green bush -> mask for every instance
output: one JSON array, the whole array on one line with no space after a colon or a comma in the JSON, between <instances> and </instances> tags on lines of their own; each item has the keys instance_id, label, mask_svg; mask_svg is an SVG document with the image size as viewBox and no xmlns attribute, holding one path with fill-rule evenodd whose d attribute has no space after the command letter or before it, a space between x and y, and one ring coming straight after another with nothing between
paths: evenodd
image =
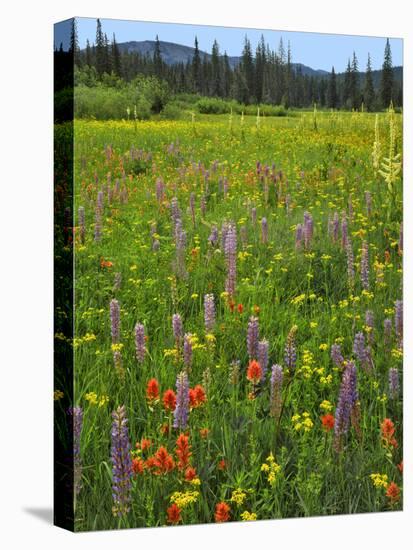
<instances>
[{"instance_id":1,"label":"green bush","mask_svg":"<svg viewBox=\"0 0 413 550\"><path fill-rule=\"evenodd\" d=\"M174 101L174 102L167 103L160 113L160 117L163 119L170 120L178 120L182 118L183 114L183 113L179 105Z\"/></svg>"}]
</instances>

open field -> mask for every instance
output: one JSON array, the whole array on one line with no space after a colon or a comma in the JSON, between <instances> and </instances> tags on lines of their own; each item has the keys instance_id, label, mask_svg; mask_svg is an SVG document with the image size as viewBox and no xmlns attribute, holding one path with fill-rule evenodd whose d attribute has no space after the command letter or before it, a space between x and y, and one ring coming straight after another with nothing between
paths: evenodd
<instances>
[{"instance_id":1,"label":"open field","mask_svg":"<svg viewBox=\"0 0 413 550\"><path fill-rule=\"evenodd\" d=\"M181 121L110 122L75 121L75 201L73 242L75 257L75 410L75 450L76 530L247 520L379 511L402 508L402 174L397 172L402 148L402 116L394 113L305 113L283 117L198 116ZM55 387L56 408L66 406L63 388ZM391 168L385 168L390 148Z\"/></svg>"}]
</instances>

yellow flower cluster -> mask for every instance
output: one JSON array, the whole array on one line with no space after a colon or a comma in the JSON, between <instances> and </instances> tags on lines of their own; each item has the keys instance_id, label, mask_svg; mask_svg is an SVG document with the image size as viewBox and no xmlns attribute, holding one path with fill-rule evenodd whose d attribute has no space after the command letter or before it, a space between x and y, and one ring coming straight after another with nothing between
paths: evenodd
<instances>
[{"instance_id":1,"label":"yellow flower cluster","mask_svg":"<svg viewBox=\"0 0 413 550\"><path fill-rule=\"evenodd\" d=\"M370 478L372 481L374 486L378 488L383 487L383 488L387 488L388 484L388 476L385 474L376 473L372 473L371 475L370 473Z\"/></svg>"},{"instance_id":2,"label":"yellow flower cluster","mask_svg":"<svg viewBox=\"0 0 413 550\"><path fill-rule=\"evenodd\" d=\"M296 431L300 431L303 430L304 432L308 432L313 428L314 424L310 417L310 415L308 412L304 412L301 414L295 414L291 419L293 426Z\"/></svg>"},{"instance_id":3,"label":"yellow flower cluster","mask_svg":"<svg viewBox=\"0 0 413 550\"><path fill-rule=\"evenodd\" d=\"M56 401L62 399L64 397L64 393L63 392L59 390L55 390L53 395L53 399Z\"/></svg>"},{"instance_id":4,"label":"yellow flower cluster","mask_svg":"<svg viewBox=\"0 0 413 550\"><path fill-rule=\"evenodd\" d=\"M252 512L246 511L244 511L241 515L242 522L243 521L253 521L257 520L257 514Z\"/></svg>"},{"instance_id":5,"label":"yellow flower cluster","mask_svg":"<svg viewBox=\"0 0 413 550\"><path fill-rule=\"evenodd\" d=\"M87 333L82 337L75 337L73 340L73 347L75 348L84 343L86 343L97 340L96 339L96 335L92 333Z\"/></svg>"},{"instance_id":6,"label":"yellow flower cluster","mask_svg":"<svg viewBox=\"0 0 413 550\"><path fill-rule=\"evenodd\" d=\"M281 468L276 462L274 457L272 453L270 453L266 460L261 467L261 471L267 473L267 480L272 487L274 487L276 482L277 476Z\"/></svg>"},{"instance_id":7,"label":"yellow flower cluster","mask_svg":"<svg viewBox=\"0 0 413 550\"><path fill-rule=\"evenodd\" d=\"M233 491L232 494L230 501L233 502L234 502L238 505L242 505L244 502L247 494L240 489L237 489Z\"/></svg>"},{"instance_id":8,"label":"yellow flower cluster","mask_svg":"<svg viewBox=\"0 0 413 550\"><path fill-rule=\"evenodd\" d=\"M122 350L123 346L123 344L121 343L115 343L111 345L111 349L114 353L118 351L120 352Z\"/></svg>"},{"instance_id":9,"label":"yellow flower cluster","mask_svg":"<svg viewBox=\"0 0 413 550\"><path fill-rule=\"evenodd\" d=\"M333 407L330 401L326 400L323 400L320 405L320 409L325 412L327 413L331 411L333 408Z\"/></svg>"},{"instance_id":10,"label":"yellow flower cluster","mask_svg":"<svg viewBox=\"0 0 413 550\"><path fill-rule=\"evenodd\" d=\"M92 405L96 405L99 407L101 407L105 405L109 402L109 398L107 395L103 395L99 396L94 392L89 392L85 394L85 399Z\"/></svg>"},{"instance_id":11,"label":"yellow flower cluster","mask_svg":"<svg viewBox=\"0 0 413 550\"><path fill-rule=\"evenodd\" d=\"M199 491L186 491L184 492L175 492L171 495L170 500L172 503L176 503L177 506L182 509L193 503L195 503L198 499L199 495Z\"/></svg>"}]
</instances>

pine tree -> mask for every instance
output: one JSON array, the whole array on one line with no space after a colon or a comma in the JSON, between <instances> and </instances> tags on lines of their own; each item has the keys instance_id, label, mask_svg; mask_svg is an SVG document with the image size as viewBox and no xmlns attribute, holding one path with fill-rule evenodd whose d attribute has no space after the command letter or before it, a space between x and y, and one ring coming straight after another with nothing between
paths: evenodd
<instances>
[{"instance_id":1,"label":"pine tree","mask_svg":"<svg viewBox=\"0 0 413 550\"><path fill-rule=\"evenodd\" d=\"M222 93L221 73L221 69L219 53L219 48L218 44L215 39L212 48L211 64L212 66L212 84L211 82L212 90L212 95L214 96L221 97Z\"/></svg>"},{"instance_id":2,"label":"pine tree","mask_svg":"<svg viewBox=\"0 0 413 550\"><path fill-rule=\"evenodd\" d=\"M163 67L163 62L160 48L160 44L158 36L156 34L155 47L153 58L154 70L155 76L159 77L158 78L162 77Z\"/></svg>"},{"instance_id":3,"label":"pine tree","mask_svg":"<svg viewBox=\"0 0 413 550\"><path fill-rule=\"evenodd\" d=\"M229 64L229 60L226 51L224 52L223 61L223 94L226 98L230 97L231 90L232 84L232 72Z\"/></svg>"},{"instance_id":4,"label":"pine tree","mask_svg":"<svg viewBox=\"0 0 413 550\"><path fill-rule=\"evenodd\" d=\"M391 51L389 39L387 38L384 54L384 59L382 67L381 84L381 95L382 105L384 108L388 108L393 98L393 90L394 82Z\"/></svg>"},{"instance_id":5,"label":"pine tree","mask_svg":"<svg viewBox=\"0 0 413 550\"><path fill-rule=\"evenodd\" d=\"M108 74L108 75L111 74L112 70L112 60L110 47L108 38L105 32L104 37L104 41L103 39L104 47L103 51L104 53L104 57L103 55L104 61L103 65L104 67L104 72Z\"/></svg>"},{"instance_id":6,"label":"pine tree","mask_svg":"<svg viewBox=\"0 0 413 550\"><path fill-rule=\"evenodd\" d=\"M85 60L86 66L87 64L90 68L92 65L92 54L90 44L88 38L86 42Z\"/></svg>"},{"instance_id":7,"label":"pine tree","mask_svg":"<svg viewBox=\"0 0 413 550\"><path fill-rule=\"evenodd\" d=\"M74 64L79 66L80 64L80 50L78 41L77 24L76 20L74 17L72 20L71 30L70 43L70 51L73 55Z\"/></svg>"},{"instance_id":8,"label":"pine tree","mask_svg":"<svg viewBox=\"0 0 413 550\"><path fill-rule=\"evenodd\" d=\"M344 77L344 80L342 94L342 104L344 108L351 108L351 82L352 84L351 68L350 59L348 59L348 62Z\"/></svg>"},{"instance_id":9,"label":"pine tree","mask_svg":"<svg viewBox=\"0 0 413 550\"><path fill-rule=\"evenodd\" d=\"M368 54L368 58L367 63L365 80L363 94L363 100L366 110L370 112L374 110L375 95L373 83L372 74L371 61L370 54Z\"/></svg>"},{"instance_id":10,"label":"pine tree","mask_svg":"<svg viewBox=\"0 0 413 550\"><path fill-rule=\"evenodd\" d=\"M116 41L115 34L113 34L113 37L111 47L111 53L113 68L113 72L114 72L116 76L121 77L122 73L121 64L121 58L118 45Z\"/></svg>"},{"instance_id":11,"label":"pine tree","mask_svg":"<svg viewBox=\"0 0 413 550\"><path fill-rule=\"evenodd\" d=\"M328 91L327 98L328 107L331 108L335 109L338 107L337 84L336 80L336 76L334 67L333 65L332 70L330 76L328 87Z\"/></svg>"},{"instance_id":12,"label":"pine tree","mask_svg":"<svg viewBox=\"0 0 413 550\"><path fill-rule=\"evenodd\" d=\"M254 88L254 69L252 53L251 49L251 45L249 39L245 36L244 46L242 54L242 60L241 64L242 68L242 74L244 82L242 87L244 88L243 96L242 102L248 104L253 102Z\"/></svg>"},{"instance_id":13,"label":"pine tree","mask_svg":"<svg viewBox=\"0 0 413 550\"><path fill-rule=\"evenodd\" d=\"M351 66L350 81L350 100L352 109L358 109L360 106L360 97L359 80L358 63L357 58L355 52L353 52L353 57Z\"/></svg>"},{"instance_id":14,"label":"pine tree","mask_svg":"<svg viewBox=\"0 0 413 550\"><path fill-rule=\"evenodd\" d=\"M195 48L194 55L192 61L192 72L193 88L196 93L200 93L202 91L201 80L201 62L199 50L197 37L195 35Z\"/></svg>"},{"instance_id":15,"label":"pine tree","mask_svg":"<svg viewBox=\"0 0 413 550\"><path fill-rule=\"evenodd\" d=\"M100 19L97 19L96 40L95 46L96 58L96 70L99 77L103 76L105 59L104 46L104 39Z\"/></svg>"}]
</instances>

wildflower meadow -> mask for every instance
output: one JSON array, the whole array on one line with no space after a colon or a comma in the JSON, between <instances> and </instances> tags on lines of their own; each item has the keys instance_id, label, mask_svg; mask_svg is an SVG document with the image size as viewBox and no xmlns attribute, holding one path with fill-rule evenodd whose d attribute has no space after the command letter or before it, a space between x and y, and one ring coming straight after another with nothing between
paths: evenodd
<instances>
[{"instance_id":1,"label":"wildflower meadow","mask_svg":"<svg viewBox=\"0 0 413 550\"><path fill-rule=\"evenodd\" d=\"M255 520L396 510L402 509L403 482L402 371L403 339L402 263L403 257L402 200L402 115L391 108L382 113L309 111L283 117L238 114L212 115L189 114L184 120L126 120L110 121L74 120L74 209L63 237L62 255L74 253L74 339L69 342L74 354L74 401L68 406L65 387L55 386L55 405L73 425L74 490L74 526L77 531ZM55 333L56 341L68 339L62 332ZM68 131L64 123L55 132Z\"/></svg>"}]
</instances>

